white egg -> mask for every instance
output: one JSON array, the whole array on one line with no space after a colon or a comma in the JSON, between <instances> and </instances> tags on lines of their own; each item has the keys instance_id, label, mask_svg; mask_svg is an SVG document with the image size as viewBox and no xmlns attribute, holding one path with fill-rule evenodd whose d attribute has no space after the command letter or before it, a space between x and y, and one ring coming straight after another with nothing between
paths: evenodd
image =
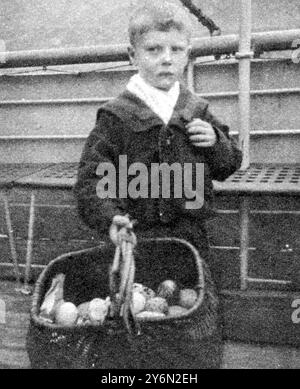
<instances>
[{"instance_id":1,"label":"white egg","mask_svg":"<svg viewBox=\"0 0 300 389\"><path fill-rule=\"evenodd\" d=\"M144 310L146 302L146 299L143 294L142 294L138 292L133 292L132 294L131 307L132 313L135 315Z\"/></svg>"},{"instance_id":2,"label":"white egg","mask_svg":"<svg viewBox=\"0 0 300 389\"><path fill-rule=\"evenodd\" d=\"M103 324L104 321L108 314L109 309L110 305L110 299L109 297L105 300L98 298L93 299L89 304L89 308L88 310L89 316L90 321L91 319L92 324Z\"/></svg>"},{"instance_id":3,"label":"white egg","mask_svg":"<svg viewBox=\"0 0 300 389\"><path fill-rule=\"evenodd\" d=\"M64 302L58 306L55 312L55 317L56 323L65 326L71 326L75 324L77 320L78 316L78 310L76 306L73 303L69 302Z\"/></svg>"},{"instance_id":4,"label":"white egg","mask_svg":"<svg viewBox=\"0 0 300 389\"><path fill-rule=\"evenodd\" d=\"M148 318L148 319L153 318L163 318L167 316L163 313L159 312L148 311L144 311L139 313L136 316L137 319Z\"/></svg>"}]
</instances>

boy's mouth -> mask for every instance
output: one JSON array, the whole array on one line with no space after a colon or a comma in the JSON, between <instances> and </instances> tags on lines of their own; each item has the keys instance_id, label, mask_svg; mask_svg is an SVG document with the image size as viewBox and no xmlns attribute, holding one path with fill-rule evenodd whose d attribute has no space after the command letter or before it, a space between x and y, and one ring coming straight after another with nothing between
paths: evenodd
<instances>
[{"instance_id":1,"label":"boy's mouth","mask_svg":"<svg viewBox=\"0 0 300 389\"><path fill-rule=\"evenodd\" d=\"M174 77L174 73L170 72L161 72L160 71L159 76L166 77Z\"/></svg>"}]
</instances>

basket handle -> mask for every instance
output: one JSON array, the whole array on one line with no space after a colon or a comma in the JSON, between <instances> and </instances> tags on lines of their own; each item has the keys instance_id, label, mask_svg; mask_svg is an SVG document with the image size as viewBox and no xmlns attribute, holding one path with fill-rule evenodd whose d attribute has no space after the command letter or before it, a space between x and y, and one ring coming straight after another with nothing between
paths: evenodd
<instances>
[{"instance_id":1,"label":"basket handle","mask_svg":"<svg viewBox=\"0 0 300 389\"><path fill-rule=\"evenodd\" d=\"M131 311L132 288L135 276L135 263L133 254L134 248L137 244L137 240L133 230L133 222L130 222L125 225L119 223L118 217L115 217L109 231L110 238L116 247L113 263L110 269L109 275L111 306L111 317L118 317L122 316L126 327L130 334L137 333L139 332L138 326Z\"/></svg>"}]
</instances>

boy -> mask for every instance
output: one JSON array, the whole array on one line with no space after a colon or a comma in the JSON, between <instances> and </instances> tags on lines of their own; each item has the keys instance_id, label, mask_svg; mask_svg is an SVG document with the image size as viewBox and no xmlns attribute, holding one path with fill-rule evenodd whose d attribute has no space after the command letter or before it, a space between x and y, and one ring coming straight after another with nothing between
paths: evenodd
<instances>
[{"instance_id":1,"label":"boy","mask_svg":"<svg viewBox=\"0 0 300 389\"><path fill-rule=\"evenodd\" d=\"M87 225L107 236L112 221L121 227L129 224L132 219L136 221L134 228L137 237L175 237L187 240L195 246L211 268L215 280L215 270L211 261L205 224L206 220L214 215L212 208L212 179L223 180L239 168L241 161L241 153L228 134L229 129L210 114L207 102L188 91L180 82L189 59L191 32L189 16L184 9L173 4L163 1L138 8L130 20L129 30L130 42L129 55L132 62L138 69L138 74L131 78L125 91L116 98L105 104L98 110L96 126L89 136L81 158L75 190L80 215ZM193 187L204 178L203 192L204 202L202 206L187 208L187 196L177 196L175 183L169 185L170 196L130 196L130 189L127 198L118 195L114 198L99 198L99 182L105 173L99 174L99 165L109 163L116 167L115 181L119 183L119 156L126 156L127 167L139 162L150 172L153 164L166 164L170 166L176 163L184 168L185 164L191 164L195 173L197 163L204 167L202 177L192 175ZM203 349L203 366L219 367L221 351L210 342ZM206 268L206 283L210 279L209 272ZM149 190L151 186L150 179L147 183ZM215 359L216 352L211 350L219 350Z\"/></svg>"},{"instance_id":2,"label":"boy","mask_svg":"<svg viewBox=\"0 0 300 389\"><path fill-rule=\"evenodd\" d=\"M189 16L184 9L171 3L161 2L139 7L131 18L129 26L130 43L129 54L131 61L138 69L138 74L132 77L127 86L126 91L112 101L105 104L98 110L96 126L89 136L81 158L75 192L78 202L79 213L88 226L106 234L113 219L121 226L128 224L130 218L136 220L135 232L144 236L175 236L187 239L199 249L201 255L209 261L209 248L205 225L205 221L215 214L212 210L212 179L223 180L239 168L241 161L241 153L228 135L229 129L210 114L207 102L193 95L180 83L190 54L191 29ZM136 162L143 163L150 170L153 163L166 163L170 166L174 163L204 164L204 205L195 209L186 209L186 198L179 199L174 196L174 188L171 188L171 198L130 198L130 192L128 198L102 199L97 196L97 186L101 177L96 174L99 163L111 162L116 167L118 184L119 155L127 156L127 167Z\"/></svg>"}]
</instances>

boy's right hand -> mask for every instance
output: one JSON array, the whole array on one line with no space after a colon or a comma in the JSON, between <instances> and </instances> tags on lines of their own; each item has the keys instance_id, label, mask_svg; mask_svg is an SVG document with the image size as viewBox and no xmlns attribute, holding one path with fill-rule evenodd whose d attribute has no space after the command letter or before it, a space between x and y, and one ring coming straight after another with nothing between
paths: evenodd
<instances>
[{"instance_id":1,"label":"boy's right hand","mask_svg":"<svg viewBox=\"0 0 300 389\"><path fill-rule=\"evenodd\" d=\"M117 215L113 217L113 219L112 223L110 227L109 234L110 238L114 244L119 245L120 245L120 238L122 234L124 240L131 241L132 241L136 244L136 239L134 238L135 239L130 238L131 235L128 235L126 228L131 229L132 231L133 225L134 223L129 219L129 215ZM121 232L119 230L123 229Z\"/></svg>"},{"instance_id":2,"label":"boy's right hand","mask_svg":"<svg viewBox=\"0 0 300 389\"><path fill-rule=\"evenodd\" d=\"M128 215L122 216L124 215L117 215L113 217L113 219L112 224L117 226L121 228L122 227L132 227L132 222L130 220Z\"/></svg>"}]
</instances>

